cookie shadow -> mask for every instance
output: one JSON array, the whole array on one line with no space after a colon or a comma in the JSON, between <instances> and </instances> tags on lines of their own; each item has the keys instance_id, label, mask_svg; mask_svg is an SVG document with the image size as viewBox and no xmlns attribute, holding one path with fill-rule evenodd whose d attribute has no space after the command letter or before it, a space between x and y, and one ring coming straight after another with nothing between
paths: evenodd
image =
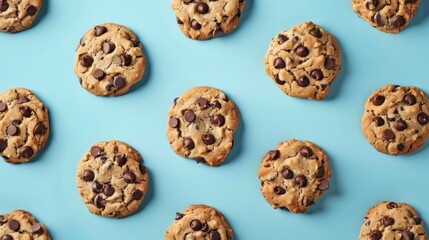
<instances>
[{"instance_id":1,"label":"cookie shadow","mask_svg":"<svg viewBox=\"0 0 429 240\"><path fill-rule=\"evenodd\" d=\"M137 214L141 212L144 208L146 208L149 203L150 203L153 198L154 193L153 184L154 179L153 176L147 167L146 165L145 167L149 174L148 175L148 186L146 194L136 213Z\"/></svg>"},{"instance_id":2,"label":"cookie shadow","mask_svg":"<svg viewBox=\"0 0 429 240\"><path fill-rule=\"evenodd\" d=\"M418 25L423 23L426 21L427 21L429 14L429 0L421 0L419 8L416 15L412 20L409 25L411 27L415 26L413 25Z\"/></svg>"},{"instance_id":3,"label":"cookie shadow","mask_svg":"<svg viewBox=\"0 0 429 240\"><path fill-rule=\"evenodd\" d=\"M145 45L144 46L142 41L142 51L146 59L146 65L144 74L141 80L133 86L131 88L128 92L129 93L125 94L123 95L131 94L136 91L143 87L149 81L151 73L151 61L149 56L147 53Z\"/></svg>"},{"instance_id":4,"label":"cookie shadow","mask_svg":"<svg viewBox=\"0 0 429 240\"><path fill-rule=\"evenodd\" d=\"M42 19L47 15L48 11L49 4L49 0L44 0L42 4L42 6L32 25L32 27L33 27L37 26Z\"/></svg>"},{"instance_id":5,"label":"cookie shadow","mask_svg":"<svg viewBox=\"0 0 429 240\"><path fill-rule=\"evenodd\" d=\"M230 153L227 158L225 162L221 165L225 165L228 164L235 159L240 155L243 149L244 129L244 125L242 116L239 112L239 119L240 119L238 124L237 129L234 135L233 146Z\"/></svg>"},{"instance_id":6,"label":"cookie shadow","mask_svg":"<svg viewBox=\"0 0 429 240\"><path fill-rule=\"evenodd\" d=\"M341 50L341 64L340 62L341 69L334 82L332 83L330 92L324 100L328 100L329 101L333 100L337 98L341 91L340 91L343 84L346 79L347 73L348 71L347 56L344 51L345 48L342 46L341 42L338 42L339 46Z\"/></svg>"}]
</instances>

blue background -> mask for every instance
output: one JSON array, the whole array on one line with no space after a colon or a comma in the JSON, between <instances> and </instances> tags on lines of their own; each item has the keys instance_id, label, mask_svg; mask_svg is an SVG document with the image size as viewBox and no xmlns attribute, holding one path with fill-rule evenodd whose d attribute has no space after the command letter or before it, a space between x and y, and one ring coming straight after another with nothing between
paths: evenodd
<instances>
[{"instance_id":1,"label":"blue background","mask_svg":"<svg viewBox=\"0 0 429 240\"><path fill-rule=\"evenodd\" d=\"M0 212L5 213L19 208L28 210L47 226L54 239L66 240L71 239L163 239L164 232L173 221L175 213L194 203L202 203L212 205L225 214L233 228L237 239L357 239L364 215L370 206L384 200L406 202L415 207L423 219L429 220L427 173L429 166L429 150L427 146L415 154L399 157L390 156L379 153L368 143L361 132L360 123L364 102L371 92L388 83L417 86L429 93L428 55L429 25L429 0L422 0L419 12L408 28L398 35L390 35L374 29L354 13L348 0L299 0L248 0L239 28L228 36L204 42L188 40L179 30L168 0L126 0L121 1L83 0L45 0L44 7L33 28L18 34L0 34L0 52L1 92L13 87L25 87L34 91L50 109L51 135L47 148L30 164L13 165L0 162ZM315 22L336 36L342 48L342 70L326 100L319 102L291 98L282 93L264 72L263 58L272 37L281 31L308 20ZM242 121L236 134L236 145L226 163L218 168L210 168L179 157L171 149L166 137L167 113L174 99L187 89L200 85L208 85L224 90L239 108ZM134 146L143 156L150 172L150 188L139 212L124 219L108 219L89 213L78 195L75 182L76 164L93 143L112 139L122 140ZM135 32L143 43L149 63L143 82L126 95L114 98L96 97L81 88L73 71L76 46L84 32L96 25L105 22L113 22L127 26ZM312 141L326 150L333 169L331 187L308 213L299 215L279 210L273 210L260 193L257 171L262 156L280 142L293 138Z\"/></svg>"}]
</instances>

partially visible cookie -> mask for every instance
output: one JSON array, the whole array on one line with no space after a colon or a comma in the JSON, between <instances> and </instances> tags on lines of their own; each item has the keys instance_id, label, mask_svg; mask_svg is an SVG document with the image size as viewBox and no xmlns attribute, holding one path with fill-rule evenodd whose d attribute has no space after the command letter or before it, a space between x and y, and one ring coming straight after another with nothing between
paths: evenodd
<instances>
[{"instance_id":1,"label":"partially visible cookie","mask_svg":"<svg viewBox=\"0 0 429 240\"><path fill-rule=\"evenodd\" d=\"M140 155L137 151L127 144L119 141L110 141L108 142L101 142L93 145L83 157L77 167L77 175L76 180L79 193L89 211L98 215L116 218L121 218L132 214L137 211L147 191L148 183L148 170L140 163L142 159Z\"/></svg>"},{"instance_id":2,"label":"partially visible cookie","mask_svg":"<svg viewBox=\"0 0 429 240\"><path fill-rule=\"evenodd\" d=\"M294 27L289 30L280 33L273 38L264 59L265 67L266 72L281 90L289 96L302 98L322 100L330 91L330 86L337 76L340 71L340 48L335 38L329 33L320 27L311 22L305 22Z\"/></svg>"},{"instance_id":3,"label":"partially visible cookie","mask_svg":"<svg viewBox=\"0 0 429 240\"><path fill-rule=\"evenodd\" d=\"M316 201L330 186L329 181L331 174L330 166L326 155L324 151L316 145L307 141L302 142L293 139L279 144L276 148L268 152L263 158L258 171L258 175L261 182L260 188L263 195L273 208L281 208L296 213L304 213L309 207L313 205Z\"/></svg>"},{"instance_id":4,"label":"partially visible cookie","mask_svg":"<svg viewBox=\"0 0 429 240\"><path fill-rule=\"evenodd\" d=\"M369 24L378 29L384 32L393 34L398 33L404 29L415 15L418 9L421 0L351 0L352 6L355 12L362 18L366 20Z\"/></svg>"},{"instance_id":5,"label":"partially visible cookie","mask_svg":"<svg viewBox=\"0 0 429 240\"><path fill-rule=\"evenodd\" d=\"M0 215L0 239L3 240L49 240L51 239L47 229L44 225L36 220L30 213L23 210L15 210L10 213Z\"/></svg>"},{"instance_id":6,"label":"partially visible cookie","mask_svg":"<svg viewBox=\"0 0 429 240\"><path fill-rule=\"evenodd\" d=\"M384 201L370 208L364 218L364 223L360 232L359 240L376 240L387 239L408 240L426 240L428 239L424 229L423 220L419 217L417 212L410 206L404 203L397 203Z\"/></svg>"},{"instance_id":7,"label":"partially visible cookie","mask_svg":"<svg viewBox=\"0 0 429 240\"><path fill-rule=\"evenodd\" d=\"M0 31L3 32L13 33L17 32L22 31L30 27L34 21L42 5L43 0L0 0Z\"/></svg>"},{"instance_id":8,"label":"partially visible cookie","mask_svg":"<svg viewBox=\"0 0 429 240\"><path fill-rule=\"evenodd\" d=\"M201 162L210 166L217 166L225 160L230 151L233 146L233 135L237 128L239 120L238 110L232 100L228 99L224 93L217 89L209 87L198 87L188 90L176 99L168 114L167 135L169 142L173 149L178 155Z\"/></svg>"},{"instance_id":9,"label":"partially visible cookie","mask_svg":"<svg viewBox=\"0 0 429 240\"><path fill-rule=\"evenodd\" d=\"M425 94L419 89L415 87L407 87L395 85L387 85L373 92L365 104L365 110L362 118L361 127L364 134L367 139L378 151L393 155L405 154L414 152L421 148L429 136L429 100Z\"/></svg>"},{"instance_id":10,"label":"partially visible cookie","mask_svg":"<svg viewBox=\"0 0 429 240\"><path fill-rule=\"evenodd\" d=\"M22 88L14 88L0 94L0 154L6 162L13 163L22 163L29 162L47 142L49 134L49 119L47 107L29 90Z\"/></svg>"},{"instance_id":11,"label":"partially visible cookie","mask_svg":"<svg viewBox=\"0 0 429 240\"><path fill-rule=\"evenodd\" d=\"M131 87L141 80L144 74L146 66L146 59L142 49L142 45L132 31L123 26L111 23L97 25L84 34L76 50L76 58L74 71L79 78L81 86L93 94L99 96L115 96L122 95L128 92Z\"/></svg>"},{"instance_id":12,"label":"partially visible cookie","mask_svg":"<svg viewBox=\"0 0 429 240\"><path fill-rule=\"evenodd\" d=\"M200 40L205 40L220 36L228 33L235 29L238 24L246 2L246 0L172 0L172 7L176 16L178 25L184 34L191 39Z\"/></svg>"},{"instance_id":13,"label":"partially visible cookie","mask_svg":"<svg viewBox=\"0 0 429 240\"><path fill-rule=\"evenodd\" d=\"M175 221L173 223L167 230L164 237L165 240L187 239L200 240L233 240L233 232L222 213L211 207L206 205L191 205L181 212L176 213Z\"/></svg>"}]
</instances>

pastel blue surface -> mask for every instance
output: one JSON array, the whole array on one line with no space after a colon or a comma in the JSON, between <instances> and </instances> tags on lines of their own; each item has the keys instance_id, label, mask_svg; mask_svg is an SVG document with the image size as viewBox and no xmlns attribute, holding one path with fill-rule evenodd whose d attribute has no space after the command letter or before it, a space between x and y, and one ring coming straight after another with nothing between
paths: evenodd
<instances>
[{"instance_id":1,"label":"pastel blue surface","mask_svg":"<svg viewBox=\"0 0 429 240\"><path fill-rule=\"evenodd\" d=\"M76 239L145 239L154 240L163 239L164 232L173 221L175 213L194 203L210 204L223 212L232 226L237 239L357 239L364 214L371 205L384 200L407 202L416 208L424 220L429 221L427 174L429 167L429 147L409 156L395 157L378 153L366 140L361 132L360 123L364 102L372 91L388 83L417 86L429 93L428 77L429 1L423 0L418 14L407 29L398 35L391 35L375 30L354 13L348 0L299 0L249 0L238 30L227 36L204 42L188 40L179 30L168 0L125 0L121 1L83 0L70 1L58 0L46 0L36 25L29 30L14 35L0 34L0 50L1 92L13 87L25 87L34 91L50 109L51 135L47 148L30 164L13 165L0 162L0 212L4 213L16 209L26 209L47 225L53 238L61 240ZM271 39L279 32L310 19L336 36L342 48L342 70L327 99L320 102L291 98L282 93L266 75L262 60ZM236 137L236 144L227 162L219 168L212 168L178 157L170 147L166 137L167 113L174 99L187 89L201 85L213 86L225 91L240 109L241 122ZM139 213L119 220L100 217L89 213L77 193L75 178L77 162L94 142L116 139L129 143L141 153L150 172L150 188ZM135 32L143 43L149 63L144 82L122 97L110 98L95 97L81 88L73 71L76 46L83 33L98 23L113 22L127 26ZM331 187L308 213L300 215L272 209L260 192L257 171L262 156L280 142L292 138L312 141L326 150L333 169Z\"/></svg>"}]
</instances>

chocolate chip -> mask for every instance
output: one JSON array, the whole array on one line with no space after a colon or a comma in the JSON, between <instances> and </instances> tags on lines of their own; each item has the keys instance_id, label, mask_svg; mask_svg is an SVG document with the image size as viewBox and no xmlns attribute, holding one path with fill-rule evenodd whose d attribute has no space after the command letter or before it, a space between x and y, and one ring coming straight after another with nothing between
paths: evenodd
<instances>
[{"instance_id":1,"label":"chocolate chip","mask_svg":"<svg viewBox=\"0 0 429 240\"><path fill-rule=\"evenodd\" d=\"M427 115L424 113L420 113L417 118L418 122L422 125L426 125L429 121L428 115Z\"/></svg>"},{"instance_id":2,"label":"chocolate chip","mask_svg":"<svg viewBox=\"0 0 429 240\"><path fill-rule=\"evenodd\" d=\"M380 13L376 13L376 15L374 17L374 22L379 26L383 26L384 24L384 22L382 18Z\"/></svg>"},{"instance_id":3,"label":"chocolate chip","mask_svg":"<svg viewBox=\"0 0 429 240\"><path fill-rule=\"evenodd\" d=\"M316 174L316 178L320 178L324 177L325 173L325 171L323 167L319 167L321 168L317 169Z\"/></svg>"},{"instance_id":4,"label":"chocolate chip","mask_svg":"<svg viewBox=\"0 0 429 240\"><path fill-rule=\"evenodd\" d=\"M107 32L107 28L103 26L96 26L95 29L95 34L96 36L100 36Z\"/></svg>"},{"instance_id":5,"label":"chocolate chip","mask_svg":"<svg viewBox=\"0 0 429 240\"><path fill-rule=\"evenodd\" d=\"M397 150L402 151L404 150L405 146L401 143L397 145Z\"/></svg>"},{"instance_id":6,"label":"chocolate chip","mask_svg":"<svg viewBox=\"0 0 429 240\"><path fill-rule=\"evenodd\" d=\"M146 167L142 165L139 166L141 174L145 175L147 171Z\"/></svg>"},{"instance_id":7,"label":"chocolate chip","mask_svg":"<svg viewBox=\"0 0 429 240\"><path fill-rule=\"evenodd\" d=\"M375 117L374 120L375 123L377 127L383 126L385 123L386 122L382 119L384 118L379 117Z\"/></svg>"},{"instance_id":8,"label":"chocolate chip","mask_svg":"<svg viewBox=\"0 0 429 240\"><path fill-rule=\"evenodd\" d=\"M103 185L97 181L95 181L94 183L93 181L92 188L93 192L98 193L100 193L102 191L103 187Z\"/></svg>"},{"instance_id":9,"label":"chocolate chip","mask_svg":"<svg viewBox=\"0 0 429 240\"><path fill-rule=\"evenodd\" d=\"M19 129L14 125L12 124L8 126L6 131L9 136L13 136L18 135L19 131Z\"/></svg>"},{"instance_id":10,"label":"chocolate chip","mask_svg":"<svg viewBox=\"0 0 429 240\"><path fill-rule=\"evenodd\" d=\"M208 108L209 104L208 100L205 98L201 97L197 99L196 102L201 109L205 109Z\"/></svg>"},{"instance_id":11,"label":"chocolate chip","mask_svg":"<svg viewBox=\"0 0 429 240\"><path fill-rule=\"evenodd\" d=\"M278 150L272 150L268 152L270 157L270 160L275 160L279 158L280 156L280 151Z\"/></svg>"},{"instance_id":12,"label":"chocolate chip","mask_svg":"<svg viewBox=\"0 0 429 240\"><path fill-rule=\"evenodd\" d=\"M101 155L102 150L101 148L97 146L92 146L94 147L91 147L90 153L93 157L97 157Z\"/></svg>"},{"instance_id":13,"label":"chocolate chip","mask_svg":"<svg viewBox=\"0 0 429 240\"><path fill-rule=\"evenodd\" d=\"M210 240L221 240L221 237L218 231L214 230L212 232L211 230L209 234Z\"/></svg>"},{"instance_id":14,"label":"chocolate chip","mask_svg":"<svg viewBox=\"0 0 429 240\"><path fill-rule=\"evenodd\" d=\"M202 24L198 23L198 21L194 19L192 19L191 22L191 27L195 30L200 30L202 26L200 25Z\"/></svg>"},{"instance_id":15,"label":"chocolate chip","mask_svg":"<svg viewBox=\"0 0 429 240\"><path fill-rule=\"evenodd\" d=\"M405 230L402 232L402 236L401 240L413 240L414 238L414 234L411 232L407 230Z\"/></svg>"},{"instance_id":16,"label":"chocolate chip","mask_svg":"<svg viewBox=\"0 0 429 240\"><path fill-rule=\"evenodd\" d=\"M104 71L100 69L96 69L93 73L93 77L97 79L98 80L102 80L105 76L106 75Z\"/></svg>"},{"instance_id":17,"label":"chocolate chip","mask_svg":"<svg viewBox=\"0 0 429 240\"><path fill-rule=\"evenodd\" d=\"M202 157L195 157L194 159L197 163L197 164L201 163L205 163L206 162L204 158Z\"/></svg>"},{"instance_id":18,"label":"chocolate chip","mask_svg":"<svg viewBox=\"0 0 429 240\"><path fill-rule=\"evenodd\" d=\"M132 196L134 200L138 200L142 199L143 195L143 193L139 190L137 189L132 192Z\"/></svg>"},{"instance_id":19,"label":"chocolate chip","mask_svg":"<svg viewBox=\"0 0 429 240\"><path fill-rule=\"evenodd\" d=\"M3 235L0 239L3 240L13 240L13 237L11 236L12 235L7 234ZM1 12L1 8L0 10Z\"/></svg>"},{"instance_id":20,"label":"chocolate chip","mask_svg":"<svg viewBox=\"0 0 429 240\"><path fill-rule=\"evenodd\" d=\"M191 229L195 231L198 231L202 229L202 225L201 221L200 221L196 219L195 219L191 221L190 224Z\"/></svg>"},{"instance_id":21,"label":"chocolate chip","mask_svg":"<svg viewBox=\"0 0 429 240\"><path fill-rule=\"evenodd\" d=\"M26 13L31 16L35 15L37 12L37 8L33 5L29 4L31 5L27 5L25 9Z\"/></svg>"},{"instance_id":22,"label":"chocolate chip","mask_svg":"<svg viewBox=\"0 0 429 240\"><path fill-rule=\"evenodd\" d=\"M17 220L13 219L11 219L8 224L9 228L14 231L18 231L20 228L20 224Z\"/></svg>"},{"instance_id":23,"label":"chocolate chip","mask_svg":"<svg viewBox=\"0 0 429 240\"><path fill-rule=\"evenodd\" d=\"M115 190L112 186L111 184L105 184L103 188L103 193L107 196L105 197L109 197L113 195L115 191Z\"/></svg>"},{"instance_id":24,"label":"chocolate chip","mask_svg":"<svg viewBox=\"0 0 429 240\"><path fill-rule=\"evenodd\" d=\"M393 218L386 216L381 219L382 224L386 227L394 224L394 222L395 222Z\"/></svg>"},{"instance_id":25,"label":"chocolate chip","mask_svg":"<svg viewBox=\"0 0 429 240\"><path fill-rule=\"evenodd\" d=\"M297 84L301 87L307 87L309 84L309 80L306 76L302 76L297 79Z\"/></svg>"},{"instance_id":26,"label":"chocolate chip","mask_svg":"<svg viewBox=\"0 0 429 240\"><path fill-rule=\"evenodd\" d=\"M37 123L33 130L33 133L36 135L41 135L45 133L46 131L46 129L44 125L42 125L44 124L40 122L38 123Z\"/></svg>"},{"instance_id":27,"label":"chocolate chip","mask_svg":"<svg viewBox=\"0 0 429 240\"><path fill-rule=\"evenodd\" d=\"M275 59L274 62L274 66L276 69L280 69L285 68L286 65L284 60L281 58L279 57Z\"/></svg>"},{"instance_id":28,"label":"chocolate chip","mask_svg":"<svg viewBox=\"0 0 429 240\"><path fill-rule=\"evenodd\" d=\"M178 212L176 212L175 220L179 220L183 218L184 216L185 215Z\"/></svg>"},{"instance_id":29,"label":"chocolate chip","mask_svg":"<svg viewBox=\"0 0 429 240\"><path fill-rule=\"evenodd\" d=\"M200 2L196 7L196 11L200 14L205 14L209 12L209 7L206 3L202 2Z\"/></svg>"},{"instance_id":30,"label":"chocolate chip","mask_svg":"<svg viewBox=\"0 0 429 240\"><path fill-rule=\"evenodd\" d=\"M221 28L220 26L216 26L214 30L213 31L213 37L215 38L223 35L224 33L224 32Z\"/></svg>"},{"instance_id":31,"label":"chocolate chip","mask_svg":"<svg viewBox=\"0 0 429 240\"><path fill-rule=\"evenodd\" d=\"M87 182L93 181L95 176L94 177L94 172L91 170L85 170L82 175L83 180Z\"/></svg>"},{"instance_id":32,"label":"chocolate chip","mask_svg":"<svg viewBox=\"0 0 429 240\"><path fill-rule=\"evenodd\" d=\"M299 177L298 175L295 179L295 184L299 187L305 187L307 184L307 180L305 176L301 175Z\"/></svg>"},{"instance_id":33,"label":"chocolate chip","mask_svg":"<svg viewBox=\"0 0 429 240\"><path fill-rule=\"evenodd\" d=\"M322 71L320 69L316 69L311 72L311 77L316 80L320 80L319 81L323 79L324 76Z\"/></svg>"},{"instance_id":34,"label":"chocolate chip","mask_svg":"<svg viewBox=\"0 0 429 240\"><path fill-rule=\"evenodd\" d=\"M112 53L115 49L115 44L111 42L104 42L102 46L102 48L105 54L107 54Z\"/></svg>"},{"instance_id":35,"label":"chocolate chip","mask_svg":"<svg viewBox=\"0 0 429 240\"><path fill-rule=\"evenodd\" d=\"M190 138L185 138L184 141L184 147L188 149L189 150L191 150L195 148L195 146L194 141Z\"/></svg>"},{"instance_id":36,"label":"chocolate chip","mask_svg":"<svg viewBox=\"0 0 429 240\"><path fill-rule=\"evenodd\" d=\"M184 117L185 121L189 122L193 122L196 118L195 114L194 114L193 110L186 110L184 114Z\"/></svg>"},{"instance_id":37,"label":"chocolate chip","mask_svg":"<svg viewBox=\"0 0 429 240\"><path fill-rule=\"evenodd\" d=\"M377 95L372 98L372 103L377 106L379 106L383 104L385 100L385 97L380 95Z\"/></svg>"},{"instance_id":38,"label":"chocolate chip","mask_svg":"<svg viewBox=\"0 0 429 240\"><path fill-rule=\"evenodd\" d=\"M125 78L124 78L120 76L115 76L113 80L113 85L117 88L119 89L124 87L125 85Z\"/></svg>"},{"instance_id":39,"label":"chocolate chip","mask_svg":"<svg viewBox=\"0 0 429 240\"><path fill-rule=\"evenodd\" d=\"M385 140L391 140L395 139L395 135L392 130L388 129L387 129L383 131L383 136Z\"/></svg>"},{"instance_id":40,"label":"chocolate chip","mask_svg":"<svg viewBox=\"0 0 429 240\"><path fill-rule=\"evenodd\" d=\"M21 114L25 117L27 117L27 118L31 116L31 112L32 112L31 108L27 107L29 106L25 106L23 107L22 107L19 109Z\"/></svg>"},{"instance_id":41,"label":"chocolate chip","mask_svg":"<svg viewBox=\"0 0 429 240\"><path fill-rule=\"evenodd\" d=\"M201 231L206 232L209 230L209 227L207 223L202 223L202 227Z\"/></svg>"},{"instance_id":42,"label":"chocolate chip","mask_svg":"<svg viewBox=\"0 0 429 240\"><path fill-rule=\"evenodd\" d=\"M33 156L34 152L32 148L28 146L24 146L26 147L21 148L19 152L20 157L27 158L31 158L29 157Z\"/></svg>"},{"instance_id":43,"label":"chocolate chip","mask_svg":"<svg viewBox=\"0 0 429 240\"><path fill-rule=\"evenodd\" d=\"M310 31L310 34L317 38L321 38L322 37L322 33L321 35L320 29L314 28Z\"/></svg>"},{"instance_id":44,"label":"chocolate chip","mask_svg":"<svg viewBox=\"0 0 429 240\"><path fill-rule=\"evenodd\" d=\"M306 146L305 146L301 148L300 152L301 156L305 157L307 158L312 156L313 154L313 153L312 149Z\"/></svg>"},{"instance_id":45,"label":"chocolate chip","mask_svg":"<svg viewBox=\"0 0 429 240\"><path fill-rule=\"evenodd\" d=\"M21 95L18 101L18 103L23 104L21 103L26 103L30 101L26 96L22 95L22 97Z\"/></svg>"},{"instance_id":46,"label":"chocolate chip","mask_svg":"<svg viewBox=\"0 0 429 240\"><path fill-rule=\"evenodd\" d=\"M295 51L296 54L301 57L306 57L309 53L308 49L306 47L302 46L298 47Z\"/></svg>"},{"instance_id":47,"label":"chocolate chip","mask_svg":"<svg viewBox=\"0 0 429 240\"><path fill-rule=\"evenodd\" d=\"M35 234L39 234L43 233L43 229L40 223L34 223L33 225L32 223L31 229L32 227L32 232Z\"/></svg>"},{"instance_id":48,"label":"chocolate chip","mask_svg":"<svg viewBox=\"0 0 429 240\"><path fill-rule=\"evenodd\" d=\"M123 176L125 182L129 184L134 183L136 179L136 175L132 172L126 172Z\"/></svg>"},{"instance_id":49,"label":"chocolate chip","mask_svg":"<svg viewBox=\"0 0 429 240\"><path fill-rule=\"evenodd\" d=\"M215 141L216 141L214 136L211 134L204 134L202 137L203 142L207 145L211 145L215 143Z\"/></svg>"},{"instance_id":50,"label":"chocolate chip","mask_svg":"<svg viewBox=\"0 0 429 240\"><path fill-rule=\"evenodd\" d=\"M97 208L101 208L100 209L105 207L105 200L99 195L97 195L94 200L94 204Z\"/></svg>"},{"instance_id":51,"label":"chocolate chip","mask_svg":"<svg viewBox=\"0 0 429 240\"><path fill-rule=\"evenodd\" d=\"M399 28L405 25L406 21L404 17L399 15L395 17L394 17L392 21L394 27Z\"/></svg>"},{"instance_id":52,"label":"chocolate chip","mask_svg":"<svg viewBox=\"0 0 429 240\"><path fill-rule=\"evenodd\" d=\"M283 85L287 82L282 80L281 80L278 74L277 74L275 78L276 83L280 85Z\"/></svg>"},{"instance_id":53,"label":"chocolate chip","mask_svg":"<svg viewBox=\"0 0 429 240\"><path fill-rule=\"evenodd\" d=\"M85 54L80 57L80 62L81 66L86 67L90 67L93 63L93 58L87 54Z\"/></svg>"},{"instance_id":54,"label":"chocolate chip","mask_svg":"<svg viewBox=\"0 0 429 240\"><path fill-rule=\"evenodd\" d=\"M5 139L0 139L0 152L3 152L7 147L7 140Z\"/></svg>"},{"instance_id":55,"label":"chocolate chip","mask_svg":"<svg viewBox=\"0 0 429 240\"><path fill-rule=\"evenodd\" d=\"M415 104L416 102L417 101L415 96L411 94L406 94L403 99L403 101L406 105L410 106Z\"/></svg>"},{"instance_id":56,"label":"chocolate chip","mask_svg":"<svg viewBox=\"0 0 429 240\"><path fill-rule=\"evenodd\" d=\"M370 235L370 240L380 240L382 238L382 234L379 230L375 230L371 232Z\"/></svg>"},{"instance_id":57,"label":"chocolate chip","mask_svg":"<svg viewBox=\"0 0 429 240\"><path fill-rule=\"evenodd\" d=\"M335 68L335 60L330 58L326 58L325 61L324 65L327 70L331 70Z\"/></svg>"},{"instance_id":58,"label":"chocolate chip","mask_svg":"<svg viewBox=\"0 0 429 240\"><path fill-rule=\"evenodd\" d=\"M330 183L329 185L329 181L324 179L325 180L321 180L320 184L318 185L318 189L322 191L324 191L328 189L329 189Z\"/></svg>"},{"instance_id":59,"label":"chocolate chip","mask_svg":"<svg viewBox=\"0 0 429 240\"><path fill-rule=\"evenodd\" d=\"M225 120L224 116L220 115L222 114L218 114L214 116L212 120L212 123L217 126L220 127L224 125L225 124Z\"/></svg>"},{"instance_id":60,"label":"chocolate chip","mask_svg":"<svg viewBox=\"0 0 429 240\"><path fill-rule=\"evenodd\" d=\"M0 103L0 112L4 112L7 108L7 105L1 102Z\"/></svg>"},{"instance_id":61,"label":"chocolate chip","mask_svg":"<svg viewBox=\"0 0 429 240\"><path fill-rule=\"evenodd\" d=\"M280 45L289 40L289 38L287 36L280 34L278 36L277 42L278 40L278 44L280 44Z\"/></svg>"},{"instance_id":62,"label":"chocolate chip","mask_svg":"<svg viewBox=\"0 0 429 240\"><path fill-rule=\"evenodd\" d=\"M180 126L180 122L178 118L172 117L169 119L169 126L172 128L178 128Z\"/></svg>"},{"instance_id":63,"label":"chocolate chip","mask_svg":"<svg viewBox=\"0 0 429 240\"><path fill-rule=\"evenodd\" d=\"M310 206L315 204L313 203L315 203L313 198L311 197L309 197L305 196L303 200L303 205L306 206Z\"/></svg>"},{"instance_id":64,"label":"chocolate chip","mask_svg":"<svg viewBox=\"0 0 429 240\"><path fill-rule=\"evenodd\" d=\"M393 202L389 202L386 207L389 209L398 208L398 207L397 203Z\"/></svg>"},{"instance_id":65,"label":"chocolate chip","mask_svg":"<svg viewBox=\"0 0 429 240\"><path fill-rule=\"evenodd\" d=\"M9 4L6 2L1 2L0 5L0 12L4 12L7 11L8 7L9 9Z\"/></svg>"},{"instance_id":66,"label":"chocolate chip","mask_svg":"<svg viewBox=\"0 0 429 240\"><path fill-rule=\"evenodd\" d=\"M282 170L281 175L284 177L282 178L288 179L292 179L294 174L293 175L293 171L288 168L286 168Z\"/></svg>"},{"instance_id":67,"label":"chocolate chip","mask_svg":"<svg viewBox=\"0 0 429 240\"><path fill-rule=\"evenodd\" d=\"M212 107L214 107L220 109L222 108L222 106L219 101L215 101L212 103Z\"/></svg>"},{"instance_id":68,"label":"chocolate chip","mask_svg":"<svg viewBox=\"0 0 429 240\"><path fill-rule=\"evenodd\" d=\"M274 188L274 192L278 195L282 195L286 193L286 191L281 187L278 186Z\"/></svg>"},{"instance_id":69,"label":"chocolate chip","mask_svg":"<svg viewBox=\"0 0 429 240\"><path fill-rule=\"evenodd\" d=\"M120 54L121 66L129 66L131 64L132 60L132 59L131 55L127 54L122 54L121 56Z\"/></svg>"},{"instance_id":70,"label":"chocolate chip","mask_svg":"<svg viewBox=\"0 0 429 240\"><path fill-rule=\"evenodd\" d=\"M405 130L407 127L407 125L405 121L401 119L398 119L394 124L396 130L401 131Z\"/></svg>"}]
</instances>

